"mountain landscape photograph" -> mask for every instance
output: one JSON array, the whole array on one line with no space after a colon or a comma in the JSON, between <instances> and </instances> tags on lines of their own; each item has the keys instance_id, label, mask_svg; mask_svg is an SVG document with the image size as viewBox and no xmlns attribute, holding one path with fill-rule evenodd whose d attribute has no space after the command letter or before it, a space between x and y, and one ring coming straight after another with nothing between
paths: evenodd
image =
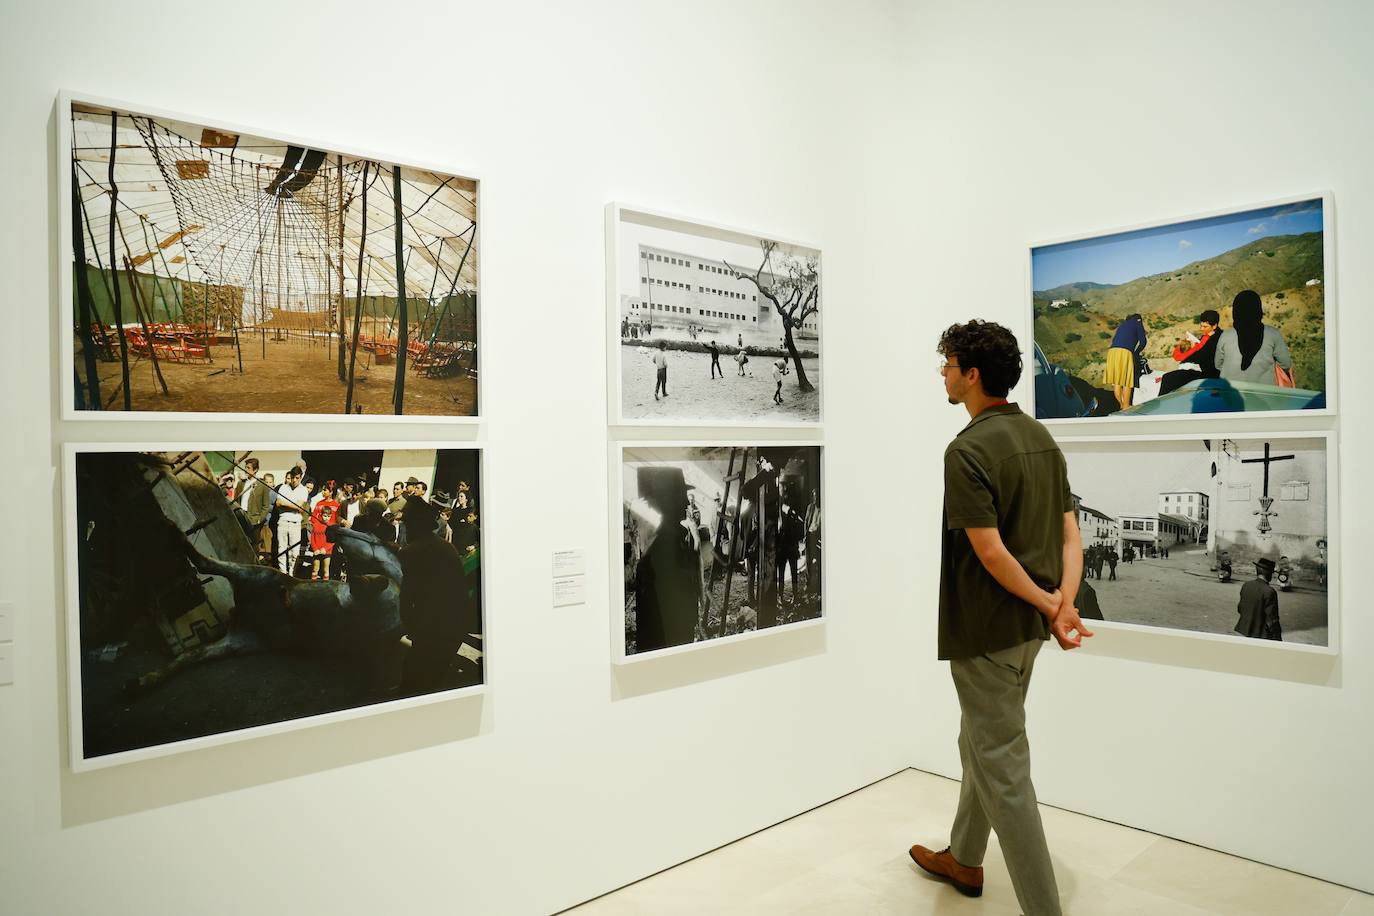
<instances>
[{"instance_id":1,"label":"mountain landscape photograph","mask_svg":"<svg viewBox=\"0 0 1374 916\"><path fill-rule=\"evenodd\" d=\"M1064 380L1053 368L1063 371L1076 396L1051 402L1037 385L1037 417L1052 418L1108 414L1177 413L1324 407L1326 387L1326 326L1327 312L1323 199L1315 199L1034 248L1032 252L1032 300L1034 339L1054 379ZM1218 335L1233 328L1232 302L1243 290L1254 290L1262 304L1263 324L1278 331L1291 354L1294 388L1206 379L1166 396L1171 405L1145 403L1154 396L1149 379L1179 367L1172 354L1181 343L1185 352L1198 340L1200 316L1209 309L1219 313ZM1134 403L1123 411L1103 377L1116 329L1133 313L1141 316L1146 339ZM1213 394L1226 387L1225 406L1206 406L1192 396L1200 386Z\"/></svg>"}]
</instances>

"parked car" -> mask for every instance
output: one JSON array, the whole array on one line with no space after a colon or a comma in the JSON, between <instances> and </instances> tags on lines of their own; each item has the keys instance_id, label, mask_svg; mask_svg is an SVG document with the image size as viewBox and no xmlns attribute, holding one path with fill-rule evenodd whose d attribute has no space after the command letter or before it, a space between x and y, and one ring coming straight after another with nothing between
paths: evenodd
<instances>
[{"instance_id":1,"label":"parked car","mask_svg":"<svg viewBox=\"0 0 1374 916\"><path fill-rule=\"evenodd\" d=\"M1095 414L1098 406L1097 398L1093 397L1086 403L1075 388L1071 375L1060 367L1048 361L1039 345L1034 344L1034 385L1035 413L1038 418L1077 418Z\"/></svg>"}]
</instances>

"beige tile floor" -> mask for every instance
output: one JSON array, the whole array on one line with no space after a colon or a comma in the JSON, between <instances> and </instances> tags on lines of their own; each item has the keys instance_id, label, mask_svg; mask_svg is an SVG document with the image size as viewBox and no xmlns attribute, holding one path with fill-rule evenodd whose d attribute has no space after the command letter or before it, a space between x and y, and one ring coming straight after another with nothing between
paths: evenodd
<instances>
[{"instance_id":1,"label":"beige tile floor","mask_svg":"<svg viewBox=\"0 0 1374 916\"><path fill-rule=\"evenodd\" d=\"M995 836L985 863L985 893L979 900L966 899L942 883L928 878L912 864L906 851L913 842L943 846L959 793L956 781L909 769L831 803L565 912L579 916L627 916L631 914L788 914L794 916L809 914L966 914L982 916L1016 916L1019 912ZM1066 914L1097 916L1374 916L1374 896L1159 836L1053 808L1042 808Z\"/></svg>"}]
</instances>

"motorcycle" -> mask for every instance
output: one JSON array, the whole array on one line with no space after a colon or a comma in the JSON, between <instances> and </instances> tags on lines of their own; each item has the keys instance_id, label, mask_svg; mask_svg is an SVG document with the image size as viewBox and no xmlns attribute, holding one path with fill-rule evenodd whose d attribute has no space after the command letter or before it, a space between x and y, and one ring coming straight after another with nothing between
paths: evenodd
<instances>
[{"instance_id":1,"label":"motorcycle","mask_svg":"<svg viewBox=\"0 0 1374 916\"><path fill-rule=\"evenodd\" d=\"M1230 560L1221 560L1218 565L1217 572L1218 580L1223 583L1227 583L1232 581L1232 566Z\"/></svg>"},{"instance_id":2,"label":"motorcycle","mask_svg":"<svg viewBox=\"0 0 1374 916\"><path fill-rule=\"evenodd\" d=\"M1292 586L1292 574L1291 567L1285 564L1279 567L1276 574L1277 585L1280 591L1287 592L1291 590Z\"/></svg>"}]
</instances>

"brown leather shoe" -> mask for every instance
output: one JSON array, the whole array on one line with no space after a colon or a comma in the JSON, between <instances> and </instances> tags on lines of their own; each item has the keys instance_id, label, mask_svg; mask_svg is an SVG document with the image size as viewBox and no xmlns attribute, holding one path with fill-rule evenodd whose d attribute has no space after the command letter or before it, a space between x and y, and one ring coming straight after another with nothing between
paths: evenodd
<instances>
[{"instance_id":1,"label":"brown leather shoe","mask_svg":"<svg viewBox=\"0 0 1374 916\"><path fill-rule=\"evenodd\" d=\"M949 848L936 852L920 845L913 845L909 851L912 860L926 872L949 881L956 890L968 897L980 897L983 889L983 867L971 867L960 864L952 855Z\"/></svg>"}]
</instances>

